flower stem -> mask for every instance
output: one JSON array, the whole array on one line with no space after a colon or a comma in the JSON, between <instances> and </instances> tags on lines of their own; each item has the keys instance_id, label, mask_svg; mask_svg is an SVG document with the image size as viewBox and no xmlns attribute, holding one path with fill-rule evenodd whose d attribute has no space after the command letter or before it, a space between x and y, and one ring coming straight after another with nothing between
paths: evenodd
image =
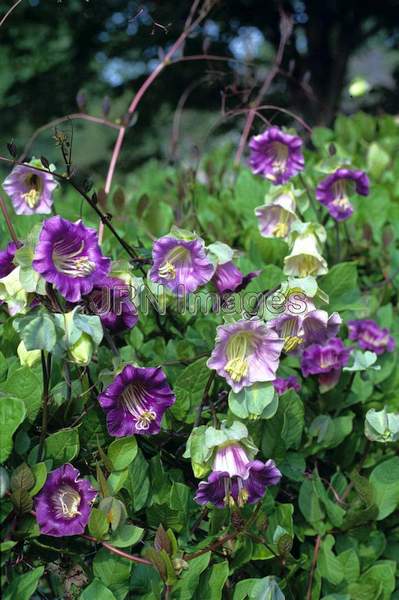
<instances>
[{"instance_id":1,"label":"flower stem","mask_svg":"<svg viewBox=\"0 0 399 600\"><path fill-rule=\"evenodd\" d=\"M47 434L48 414L49 393L51 370L51 355L49 352L46 360L45 353L42 349L41 354L42 373L43 379L43 392L42 423L40 437L39 441L38 456L37 461L40 462L42 458L44 446L44 442Z\"/></svg>"},{"instance_id":2,"label":"flower stem","mask_svg":"<svg viewBox=\"0 0 399 600\"><path fill-rule=\"evenodd\" d=\"M12 224L10 217L9 217L6 205L4 200L1 195L0 198L0 207L2 212L9 232L12 240L19 248L20 244Z\"/></svg>"}]
</instances>

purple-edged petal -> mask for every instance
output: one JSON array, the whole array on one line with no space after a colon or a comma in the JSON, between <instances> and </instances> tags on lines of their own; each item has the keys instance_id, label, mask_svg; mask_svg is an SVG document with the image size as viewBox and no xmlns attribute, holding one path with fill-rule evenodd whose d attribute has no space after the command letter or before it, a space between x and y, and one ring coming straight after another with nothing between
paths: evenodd
<instances>
[{"instance_id":1,"label":"purple-edged petal","mask_svg":"<svg viewBox=\"0 0 399 600\"><path fill-rule=\"evenodd\" d=\"M275 331L270 329L261 321L257 319L243 320L226 325L222 325L217 328L215 347L207 364L210 369L216 370L219 375L225 378L227 382L232 388L234 392L238 392L244 387L251 385L256 382L270 381L274 380L284 342Z\"/></svg>"},{"instance_id":2,"label":"purple-edged petal","mask_svg":"<svg viewBox=\"0 0 399 600\"><path fill-rule=\"evenodd\" d=\"M129 286L120 279L105 277L99 286L95 286L88 298L90 311L99 316L104 326L116 333L120 332L126 329L131 329L137 323L138 319L137 310L130 296Z\"/></svg>"},{"instance_id":3,"label":"purple-edged petal","mask_svg":"<svg viewBox=\"0 0 399 600\"><path fill-rule=\"evenodd\" d=\"M158 283L167 287L174 293L180 297L195 291L199 287L206 284L211 279L215 269L207 257L205 250L205 245L202 239L186 240L176 238L168 235L161 238L154 243L152 255L153 257L153 265L150 271L150 278L153 282Z\"/></svg>"},{"instance_id":4,"label":"purple-edged petal","mask_svg":"<svg viewBox=\"0 0 399 600\"><path fill-rule=\"evenodd\" d=\"M271 203L255 208L255 214L258 219L258 224L260 232L263 237L274 237L286 239L290 231L292 223L298 220L295 210L295 200L293 195L287 193L277 196Z\"/></svg>"},{"instance_id":5,"label":"purple-edged petal","mask_svg":"<svg viewBox=\"0 0 399 600\"><path fill-rule=\"evenodd\" d=\"M326 207L332 217L337 221L343 221L349 218L353 212L353 208L349 200L349 196L355 191L359 195L367 196L369 193L369 181L367 175L363 171L341 168L329 175L318 184L316 191L316 197L318 201Z\"/></svg>"},{"instance_id":6,"label":"purple-edged petal","mask_svg":"<svg viewBox=\"0 0 399 600\"><path fill-rule=\"evenodd\" d=\"M161 368L143 368L127 365L109 386L99 396L98 400L107 417L107 425L110 436L121 437L136 434L154 434L159 433L163 415L167 408L175 402L175 397Z\"/></svg>"},{"instance_id":7,"label":"purple-edged petal","mask_svg":"<svg viewBox=\"0 0 399 600\"><path fill-rule=\"evenodd\" d=\"M290 376L286 378L277 378L272 382L275 389L278 395L281 395L292 388L295 392L299 392L301 388L300 384L295 376Z\"/></svg>"},{"instance_id":8,"label":"purple-edged petal","mask_svg":"<svg viewBox=\"0 0 399 600\"><path fill-rule=\"evenodd\" d=\"M395 348L395 342L388 329L386 328L382 328L374 321L370 319L361 319L359 320L353 320L348 322L349 338L350 339L358 342L359 347L363 350L367 350L375 352L378 356L386 352L392 352Z\"/></svg>"},{"instance_id":9,"label":"purple-edged petal","mask_svg":"<svg viewBox=\"0 0 399 600\"><path fill-rule=\"evenodd\" d=\"M199 504L203 505L208 503L212 503L219 508L223 508L225 505L225 501L226 491L225 482L228 477L228 473L224 472L212 472L209 476L207 481L200 482L194 499Z\"/></svg>"},{"instance_id":10,"label":"purple-edged petal","mask_svg":"<svg viewBox=\"0 0 399 600\"><path fill-rule=\"evenodd\" d=\"M79 302L82 296L91 292L94 286L101 283L108 273L111 263L110 259L103 256L99 246L96 230L85 226L81 221L73 223L56 215L43 223L32 266L48 282L54 285L63 297L71 302Z\"/></svg>"},{"instance_id":11,"label":"purple-edged petal","mask_svg":"<svg viewBox=\"0 0 399 600\"><path fill-rule=\"evenodd\" d=\"M281 473L273 461L269 459L265 464L257 459L248 463L246 476L243 478L243 482L248 494L248 503L251 504L258 502L264 495L268 487L278 484L281 478Z\"/></svg>"},{"instance_id":12,"label":"purple-edged petal","mask_svg":"<svg viewBox=\"0 0 399 600\"><path fill-rule=\"evenodd\" d=\"M14 269L16 265L14 263L14 258L17 248L16 244L13 242L9 242L5 249L0 251L0 279L7 276Z\"/></svg>"},{"instance_id":13,"label":"purple-edged petal","mask_svg":"<svg viewBox=\"0 0 399 600\"><path fill-rule=\"evenodd\" d=\"M230 261L223 264L219 264L216 269L211 281L215 286L219 294L223 295L224 293L229 292L233 292L242 284L244 277L240 270L236 267L232 261Z\"/></svg>"},{"instance_id":14,"label":"purple-edged petal","mask_svg":"<svg viewBox=\"0 0 399 600\"><path fill-rule=\"evenodd\" d=\"M302 150L302 141L299 137L285 133L277 127L271 127L261 134L252 137L249 144L250 152L250 156L249 163L253 173L264 177L276 185L285 183L304 168L304 160Z\"/></svg>"},{"instance_id":15,"label":"purple-edged petal","mask_svg":"<svg viewBox=\"0 0 399 600\"><path fill-rule=\"evenodd\" d=\"M89 481L80 478L80 472L68 463L49 473L45 484L34 500L36 517L42 534L58 537L76 535L83 533L89 519L92 505L97 493L92 487Z\"/></svg>"},{"instance_id":16,"label":"purple-edged petal","mask_svg":"<svg viewBox=\"0 0 399 600\"><path fill-rule=\"evenodd\" d=\"M52 174L47 172L37 170L28 165L16 165L10 174L3 182L3 188L10 197L16 213L20 215L43 214L50 214L53 202L52 193L57 186L57 182Z\"/></svg>"}]
</instances>

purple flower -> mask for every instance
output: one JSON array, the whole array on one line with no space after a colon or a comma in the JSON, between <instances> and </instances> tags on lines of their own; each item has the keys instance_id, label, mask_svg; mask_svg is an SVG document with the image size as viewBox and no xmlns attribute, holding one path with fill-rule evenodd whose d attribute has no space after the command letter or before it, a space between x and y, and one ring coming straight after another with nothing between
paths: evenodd
<instances>
[{"instance_id":1,"label":"purple flower","mask_svg":"<svg viewBox=\"0 0 399 600\"><path fill-rule=\"evenodd\" d=\"M294 297L294 301L287 303L285 312L277 318L268 321L268 327L274 329L284 341L284 345L283 350L287 353L298 349L299 346L304 347L315 342L322 343L329 338L337 336L342 320L338 313L334 312L329 316L327 312L323 310L316 310L312 301L302 294ZM298 314L294 312L295 307L300 308L304 303L303 312ZM300 303L296 304L294 302L297 297Z\"/></svg>"},{"instance_id":2,"label":"purple flower","mask_svg":"<svg viewBox=\"0 0 399 600\"><path fill-rule=\"evenodd\" d=\"M159 432L162 418L167 408L175 403L175 397L161 368L143 368L127 365L99 397L99 403L106 413L108 430L111 436L122 437L137 434L155 434Z\"/></svg>"},{"instance_id":3,"label":"purple flower","mask_svg":"<svg viewBox=\"0 0 399 600\"><path fill-rule=\"evenodd\" d=\"M298 220L295 210L295 200L292 194L286 193L278 195L271 203L255 208L255 214L258 219L258 223L260 232L263 237L275 237L285 239L289 234L292 223Z\"/></svg>"},{"instance_id":4,"label":"purple flower","mask_svg":"<svg viewBox=\"0 0 399 600\"><path fill-rule=\"evenodd\" d=\"M375 354L380 355L387 351L388 352L392 352L395 347L395 342L393 338L390 334L388 328L381 328L375 321L368 319L363 320L353 320L348 322L349 335L349 339L357 341L359 346L363 350L369 350L374 352Z\"/></svg>"},{"instance_id":5,"label":"purple flower","mask_svg":"<svg viewBox=\"0 0 399 600\"><path fill-rule=\"evenodd\" d=\"M219 294L222 295L227 292L233 292L242 284L244 277L240 270L236 267L232 261L230 261L223 264L219 264L216 269L211 281L215 286Z\"/></svg>"},{"instance_id":6,"label":"purple flower","mask_svg":"<svg viewBox=\"0 0 399 600\"><path fill-rule=\"evenodd\" d=\"M115 332L119 332L134 327L138 320L137 310L130 296L130 290L128 285L122 279L105 277L100 286L95 286L89 296L89 307L93 313L99 316L104 326Z\"/></svg>"},{"instance_id":7,"label":"purple flower","mask_svg":"<svg viewBox=\"0 0 399 600\"><path fill-rule=\"evenodd\" d=\"M53 284L63 297L71 302L76 302L80 300L82 295L88 294L96 284L100 284L110 269L110 259L103 256L99 247L96 230L85 226L81 221L73 223L59 216L55 216L45 221L41 231L32 266L48 282Z\"/></svg>"},{"instance_id":8,"label":"purple flower","mask_svg":"<svg viewBox=\"0 0 399 600\"><path fill-rule=\"evenodd\" d=\"M249 163L254 174L259 174L266 178L276 185L285 183L304 168L304 160L302 152L302 140L297 136L287 134L277 127L273 126L261 134L253 137L250 141L249 146L251 151Z\"/></svg>"},{"instance_id":9,"label":"purple flower","mask_svg":"<svg viewBox=\"0 0 399 600\"><path fill-rule=\"evenodd\" d=\"M16 266L13 262L14 258L17 248L16 244L13 242L9 242L5 250L0 250L0 279L7 276Z\"/></svg>"},{"instance_id":10,"label":"purple flower","mask_svg":"<svg viewBox=\"0 0 399 600\"><path fill-rule=\"evenodd\" d=\"M70 464L66 464L49 473L43 487L35 499L35 505L36 517L41 533L55 537L76 535L83 534L89 518L92 505L97 493L88 480L79 478L80 472Z\"/></svg>"},{"instance_id":11,"label":"purple flower","mask_svg":"<svg viewBox=\"0 0 399 600\"><path fill-rule=\"evenodd\" d=\"M242 320L234 323L218 326L215 347L207 363L209 369L215 369L220 376L224 377L234 392L238 392L244 387L249 386L256 382L270 381L274 380L279 363L280 356L284 342L274 330L268 329L264 323L258 319Z\"/></svg>"},{"instance_id":12,"label":"purple flower","mask_svg":"<svg viewBox=\"0 0 399 600\"><path fill-rule=\"evenodd\" d=\"M287 391L291 389L296 390L294 391L299 392L301 388L300 384L296 376L290 376L286 378L277 378L272 382L275 390L278 395L282 395Z\"/></svg>"},{"instance_id":13,"label":"purple flower","mask_svg":"<svg viewBox=\"0 0 399 600\"><path fill-rule=\"evenodd\" d=\"M195 498L196 502L203 505L209 502L220 508L237 504L240 508L247 503L252 504L257 502L264 496L267 487L277 484L281 478L281 474L273 461L269 460L265 463L258 460L249 460L245 450L240 444L232 442L217 449L212 472L209 476L207 481L200 482Z\"/></svg>"},{"instance_id":14,"label":"purple flower","mask_svg":"<svg viewBox=\"0 0 399 600\"><path fill-rule=\"evenodd\" d=\"M175 293L180 296L187 294L194 291L199 287L207 283L211 278L214 272L214 267L206 256L204 243L202 239L186 240L167 235L156 241L153 246L153 265L150 271L150 278L153 282L163 284Z\"/></svg>"},{"instance_id":15,"label":"purple flower","mask_svg":"<svg viewBox=\"0 0 399 600\"><path fill-rule=\"evenodd\" d=\"M354 191L360 195L367 196L369 193L369 182L367 174L360 170L353 170L345 168L340 168L320 182L316 190L316 197L318 201L326 207L332 217L337 221L343 221L349 218L353 212L353 208L348 197Z\"/></svg>"},{"instance_id":16,"label":"purple flower","mask_svg":"<svg viewBox=\"0 0 399 600\"><path fill-rule=\"evenodd\" d=\"M330 338L324 345L314 344L305 349L302 355L301 369L304 377L315 374L319 375L320 390L323 392L327 391L335 386L339 379L342 367L347 364L351 350L350 348L345 348L343 342L338 338Z\"/></svg>"},{"instance_id":17,"label":"purple flower","mask_svg":"<svg viewBox=\"0 0 399 600\"><path fill-rule=\"evenodd\" d=\"M51 213L51 209L53 202L52 193L57 186L57 182L51 173L37 170L28 165L16 165L10 174L3 182L3 188L10 197L12 201L16 214L22 215L41 214L46 214ZM41 161L37 164L42 168Z\"/></svg>"}]
</instances>

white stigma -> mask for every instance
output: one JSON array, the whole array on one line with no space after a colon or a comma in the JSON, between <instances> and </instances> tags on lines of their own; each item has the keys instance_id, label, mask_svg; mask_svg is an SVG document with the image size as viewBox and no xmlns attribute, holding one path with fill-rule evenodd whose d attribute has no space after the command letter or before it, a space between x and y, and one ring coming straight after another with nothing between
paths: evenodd
<instances>
[{"instance_id":1,"label":"white stigma","mask_svg":"<svg viewBox=\"0 0 399 600\"><path fill-rule=\"evenodd\" d=\"M56 518L64 517L63 518L71 519L80 514L79 507L81 500L81 498L78 492L70 486L66 484L66 485L61 486L53 497L53 502L56 512Z\"/></svg>"},{"instance_id":2,"label":"white stigma","mask_svg":"<svg viewBox=\"0 0 399 600\"><path fill-rule=\"evenodd\" d=\"M148 430L152 421L156 419L156 415L155 411L146 409L145 400L149 396L144 387L138 384L129 384L122 393L121 399L124 406L133 417L136 423L136 428L139 430Z\"/></svg>"},{"instance_id":3,"label":"white stigma","mask_svg":"<svg viewBox=\"0 0 399 600\"><path fill-rule=\"evenodd\" d=\"M66 275L79 278L88 276L96 269L96 264L86 256L81 254L84 249L85 242L82 240L79 248L75 251L67 253L62 252L65 248L65 243L63 239L54 245L52 256L53 262L57 270Z\"/></svg>"}]
</instances>

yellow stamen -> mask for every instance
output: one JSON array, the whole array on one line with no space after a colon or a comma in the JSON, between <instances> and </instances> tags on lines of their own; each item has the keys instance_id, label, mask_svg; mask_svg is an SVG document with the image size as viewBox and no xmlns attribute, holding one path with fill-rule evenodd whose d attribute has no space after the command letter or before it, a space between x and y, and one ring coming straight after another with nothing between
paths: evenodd
<instances>
[{"instance_id":1,"label":"yellow stamen","mask_svg":"<svg viewBox=\"0 0 399 600\"><path fill-rule=\"evenodd\" d=\"M299 345L303 343L304 340L298 336L287 336L289 337L285 338L285 342L283 348L284 352L289 352L296 349Z\"/></svg>"},{"instance_id":2,"label":"yellow stamen","mask_svg":"<svg viewBox=\"0 0 399 600\"><path fill-rule=\"evenodd\" d=\"M168 280L172 280L175 279L176 275L176 270L173 264L169 262L165 262L159 269L158 272L159 276Z\"/></svg>"},{"instance_id":3,"label":"yellow stamen","mask_svg":"<svg viewBox=\"0 0 399 600\"><path fill-rule=\"evenodd\" d=\"M191 257L190 252L188 249L182 246L178 246L174 248L166 255L165 260L158 270L159 276L163 278L168 280L172 280L176 278L176 266L179 266L190 260Z\"/></svg>"},{"instance_id":4,"label":"yellow stamen","mask_svg":"<svg viewBox=\"0 0 399 600\"><path fill-rule=\"evenodd\" d=\"M279 238L283 238L287 236L288 230L288 225L285 223L279 222L273 230L272 232L275 237Z\"/></svg>"},{"instance_id":5,"label":"yellow stamen","mask_svg":"<svg viewBox=\"0 0 399 600\"><path fill-rule=\"evenodd\" d=\"M37 190L32 188L29 192L22 194L22 197L27 205L32 209L36 207L39 203L40 197L40 192Z\"/></svg>"},{"instance_id":6,"label":"yellow stamen","mask_svg":"<svg viewBox=\"0 0 399 600\"><path fill-rule=\"evenodd\" d=\"M234 382L239 382L248 373L248 362L247 358L248 350L250 350L250 345L249 340L250 336L246 333L239 333L232 336L227 343L226 354L228 361L225 367L225 371L230 374L231 378Z\"/></svg>"}]
</instances>

